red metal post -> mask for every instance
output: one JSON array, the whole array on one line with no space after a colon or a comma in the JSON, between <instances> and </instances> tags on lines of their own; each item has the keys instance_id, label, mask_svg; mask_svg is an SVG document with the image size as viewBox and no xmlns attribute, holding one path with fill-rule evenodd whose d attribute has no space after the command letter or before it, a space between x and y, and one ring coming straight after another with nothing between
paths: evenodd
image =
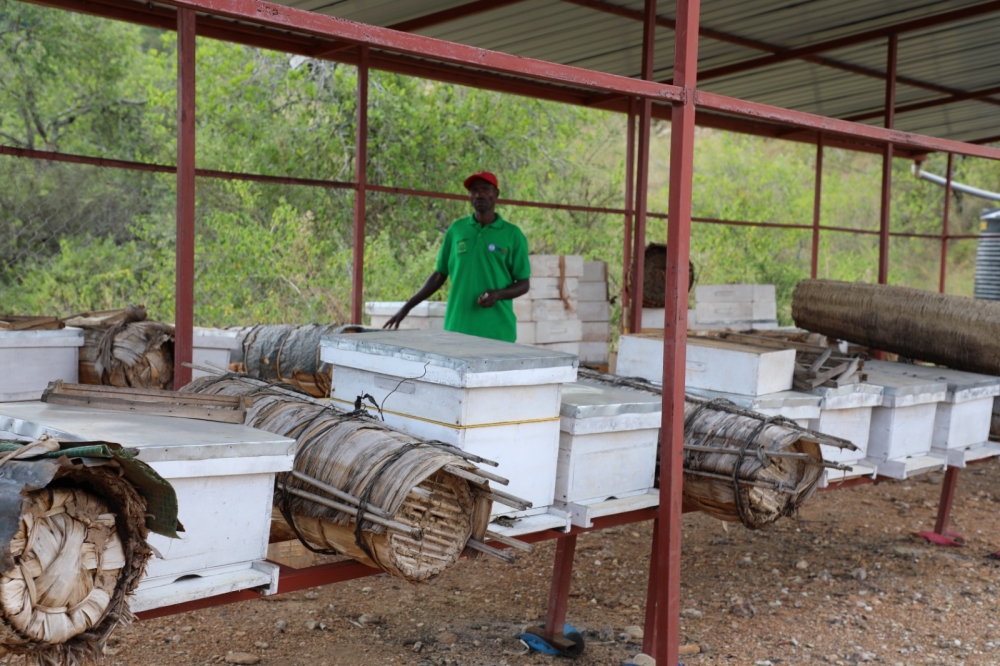
<instances>
[{"instance_id":1,"label":"red metal post","mask_svg":"<svg viewBox=\"0 0 1000 666\"><path fill-rule=\"evenodd\" d=\"M195 226L195 121L196 14L193 9L177 9L177 52L178 62L177 85L177 163L176 224L176 280L174 365L174 388L178 389L191 382L191 370L183 364L192 362L193 332Z\"/></svg>"},{"instance_id":2,"label":"red metal post","mask_svg":"<svg viewBox=\"0 0 1000 666\"><path fill-rule=\"evenodd\" d=\"M629 284L631 272L632 250L634 186L635 138L635 109L636 103L634 98L630 98L628 107L627 120L627 135L625 178L625 209L623 243L623 263L621 297L621 313L620 330L623 334L629 327L631 304L629 296Z\"/></svg>"},{"instance_id":3,"label":"red metal post","mask_svg":"<svg viewBox=\"0 0 1000 666\"><path fill-rule=\"evenodd\" d=\"M355 175L355 195L353 229L353 258L351 308L352 323L361 325L363 313L363 292L367 178L368 92L368 77L369 73L368 62L369 50L366 45L359 47L356 135Z\"/></svg>"},{"instance_id":4,"label":"red metal post","mask_svg":"<svg viewBox=\"0 0 1000 666\"><path fill-rule=\"evenodd\" d=\"M695 92L697 73L700 0L676 0L677 28L675 37L674 84L684 90L684 101L672 109L668 220L668 245L666 270L663 384L660 461L660 522L657 542L656 655L657 663L669 665L678 663L679 637L679 605L680 589L684 419L689 256L690 250L696 101Z\"/></svg>"},{"instance_id":5,"label":"red metal post","mask_svg":"<svg viewBox=\"0 0 1000 666\"><path fill-rule=\"evenodd\" d=\"M652 101L648 98L643 98L640 102L638 153L636 172L635 209L635 228L632 263L632 306L630 310L630 331L635 333L641 332L643 292L643 282L649 165L649 158L651 133ZM654 68L656 20L656 0L644 0L643 47L641 73L643 80L652 80Z\"/></svg>"},{"instance_id":6,"label":"red metal post","mask_svg":"<svg viewBox=\"0 0 1000 666\"><path fill-rule=\"evenodd\" d=\"M884 148L881 197L878 284L887 284L889 264L889 240L891 203L893 148L892 143L887 143ZM884 124L887 129L893 129L894 125L896 71L897 67L898 36L892 33L888 39L887 74L885 94L885 119Z\"/></svg>"},{"instance_id":7,"label":"red metal post","mask_svg":"<svg viewBox=\"0 0 1000 666\"><path fill-rule=\"evenodd\" d=\"M940 273L939 284L939 292L944 293L946 289L947 254L949 238L949 218L952 180L953 164L953 154L949 152L947 160L947 168L944 201L941 243Z\"/></svg>"},{"instance_id":8,"label":"red metal post","mask_svg":"<svg viewBox=\"0 0 1000 666\"><path fill-rule=\"evenodd\" d=\"M566 617L577 537L575 533L557 540L555 559L545 622L544 636L550 644L555 637L562 635Z\"/></svg>"},{"instance_id":9,"label":"red metal post","mask_svg":"<svg viewBox=\"0 0 1000 666\"><path fill-rule=\"evenodd\" d=\"M946 471L942 487L937 517L934 531L940 535L945 535L948 527L959 472L959 468L949 466Z\"/></svg>"},{"instance_id":10,"label":"red metal post","mask_svg":"<svg viewBox=\"0 0 1000 666\"><path fill-rule=\"evenodd\" d=\"M814 187L813 231L812 236L811 263L811 270L810 275L812 279L817 279L820 232L821 210L822 179L823 159L824 150L823 143L823 134L818 132L817 139L816 170L815 172Z\"/></svg>"},{"instance_id":11,"label":"red metal post","mask_svg":"<svg viewBox=\"0 0 1000 666\"><path fill-rule=\"evenodd\" d=\"M657 625L656 598L658 587L657 569L658 557L658 546L660 526L659 517L654 522L647 586L646 605L646 611L644 623L643 648L643 653L650 655L655 654L656 647Z\"/></svg>"}]
</instances>

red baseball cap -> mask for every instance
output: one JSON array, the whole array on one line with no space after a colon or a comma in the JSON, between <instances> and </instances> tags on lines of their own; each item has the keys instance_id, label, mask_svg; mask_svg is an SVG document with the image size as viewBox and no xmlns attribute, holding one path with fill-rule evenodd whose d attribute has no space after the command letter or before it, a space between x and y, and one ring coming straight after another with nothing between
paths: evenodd
<instances>
[{"instance_id":1,"label":"red baseball cap","mask_svg":"<svg viewBox=\"0 0 1000 666\"><path fill-rule=\"evenodd\" d=\"M468 190L473 181L477 179L481 179L490 183L499 189L497 177L493 173L486 171L481 171L473 174L466 178L464 182L464 187Z\"/></svg>"}]
</instances>

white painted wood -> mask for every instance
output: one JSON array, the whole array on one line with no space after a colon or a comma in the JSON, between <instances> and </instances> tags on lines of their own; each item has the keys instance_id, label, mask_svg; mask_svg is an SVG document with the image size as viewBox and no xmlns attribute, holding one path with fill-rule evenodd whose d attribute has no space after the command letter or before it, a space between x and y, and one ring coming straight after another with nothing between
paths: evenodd
<instances>
[{"instance_id":1,"label":"white painted wood","mask_svg":"<svg viewBox=\"0 0 1000 666\"><path fill-rule=\"evenodd\" d=\"M645 491L618 498L602 500L593 500L585 502L562 503L557 501L556 506L563 508L569 512L572 524L579 527L588 528L593 526L593 520L600 517L635 511L659 505L659 496L658 489L650 489Z\"/></svg>"},{"instance_id":2,"label":"white painted wood","mask_svg":"<svg viewBox=\"0 0 1000 666\"><path fill-rule=\"evenodd\" d=\"M773 297L769 300L754 300L752 306L752 319L755 321L772 321L777 319L777 309L776 302ZM757 286L770 286L773 290L773 285L754 285Z\"/></svg>"},{"instance_id":3,"label":"white painted wood","mask_svg":"<svg viewBox=\"0 0 1000 666\"><path fill-rule=\"evenodd\" d=\"M665 325L665 308L648 308L644 307L642 310L642 317L641 324L643 329L649 329L662 330ZM693 310L689 312L695 312Z\"/></svg>"},{"instance_id":4,"label":"white painted wood","mask_svg":"<svg viewBox=\"0 0 1000 666\"><path fill-rule=\"evenodd\" d=\"M835 462L847 462L865 459L867 455L871 426L872 407L857 407L850 409L822 410L818 418L809 420L807 427L811 430L848 440L859 448L854 451L825 445L821 445L823 460Z\"/></svg>"},{"instance_id":5,"label":"white painted wood","mask_svg":"<svg viewBox=\"0 0 1000 666\"><path fill-rule=\"evenodd\" d=\"M84 341L81 329L69 327L53 331L0 331L0 402L37 400L51 381L62 380L68 383L78 383L78 349Z\"/></svg>"},{"instance_id":6,"label":"white painted wood","mask_svg":"<svg viewBox=\"0 0 1000 666\"><path fill-rule=\"evenodd\" d=\"M580 342L578 345L578 356L581 363L593 363L602 364L607 363L609 354L607 342Z\"/></svg>"},{"instance_id":7,"label":"white painted wood","mask_svg":"<svg viewBox=\"0 0 1000 666\"><path fill-rule=\"evenodd\" d=\"M582 324L580 320L576 319L564 319L560 321L536 321L535 336L535 344L542 344L564 342L579 342L582 338Z\"/></svg>"},{"instance_id":8,"label":"white painted wood","mask_svg":"<svg viewBox=\"0 0 1000 666\"><path fill-rule=\"evenodd\" d=\"M398 328L401 330L444 330L444 317L415 317L408 315L400 324ZM370 327L375 328L383 328L392 316L386 315L370 315Z\"/></svg>"},{"instance_id":9,"label":"white painted wood","mask_svg":"<svg viewBox=\"0 0 1000 666\"><path fill-rule=\"evenodd\" d=\"M900 407L873 407L868 447L868 458L879 461L887 461L928 454L930 450L937 403L925 403Z\"/></svg>"},{"instance_id":10,"label":"white painted wood","mask_svg":"<svg viewBox=\"0 0 1000 666\"><path fill-rule=\"evenodd\" d=\"M687 345L686 385L690 387L750 396L757 396L791 390L795 356L795 350L776 350L754 347L708 338L689 338ZM645 378L651 381L662 382L663 338L659 334L621 335L619 342L617 369L619 375Z\"/></svg>"},{"instance_id":11,"label":"white painted wood","mask_svg":"<svg viewBox=\"0 0 1000 666\"><path fill-rule=\"evenodd\" d=\"M579 342L561 342L557 343L536 343L536 346L564 353L572 354L578 357L580 356L580 348L583 343Z\"/></svg>"},{"instance_id":12,"label":"white painted wood","mask_svg":"<svg viewBox=\"0 0 1000 666\"><path fill-rule=\"evenodd\" d=\"M1000 442L989 441L986 441L966 447L957 449L950 449L946 452L948 464L950 466L961 468L966 467L968 463L1000 456ZM938 453L941 451L934 451Z\"/></svg>"},{"instance_id":13,"label":"white painted wood","mask_svg":"<svg viewBox=\"0 0 1000 666\"><path fill-rule=\"evenodd\" d=\"M532 281L536 278L555 277L560 278L560 255L529 255L530 260ZM566 277L580 278L584 273L584 262L581 255L564 255L564 273Z\"/></svg>"},{"instance_id":14,"label":"white painted wood","mask_svg":"<svg viewBox=\"0 0 1000 666\"><path fill-rule=\"evenodd\" d=\"M141 583L139 588L129 599L130 609L134 612L141 612L210 597L241 590L257 588L267 591L277 587L278 569L272 565L272 568L255 568L250 566L238 571L186 578L164 586L144 588Z\"/></svg>"},{"instance_id":15,"label":"white painted wood","mask_svg":"<svg viewBox=\"0 0 1000 666\"><path fill-rule=\"evenodd\" d=\"M724 323L736 321L753 321L753 307L752 301L736 302L703 302L699 301L696 305L695 310L697 323L701 324L714 323Z\"/></svg>"},{"instance_id":16,"label":"white painted wood","mask_svg":"<svg viewBox=\"0 0 1000 666\"><path fill-rule=\"evenodd\" d=\"M821 479L818 485L819 488L825 488L834 483L839 483L846 480L859 477L865 477L874 478L877 474L878 470L877 466L869 461L857 461L850 464L851 470L846 470L826 469L824 475Z\"/></svg>"},{"instance_id":17,"label":"white painted wood","mask_svg":"<svg viewBox=\"0 0 1000 666\"><path fill-rule=\"evenodd\" d=\"M332 397L343 406L353 405L357 395L370 394L387 412L410 417L417 417L450 427L494 424L555 418L559 415L561 388L559 383L508 387L461 388L339 366L335 374Z\"/></svg>"},{"instance_id":18,"label":"white painted wood","mask_svg":"<svg viewBox=\"0 0 1000 666\"><path fill-rule=\"evenodd\" d=\"M560 289L560 281L558 277L536 277L532 276L527 297L531 299L560 299L562 296ZM574 277L569 277L565 279L566 296L573 301L577 301L579 294L579 285L578 278Z\"/></svg>"},{"instance_id":19,"label":"white painted wood","mask_svg":"<svg viewBox=\"0 0 1000 666\"><path fill-rule=\"evenodd\" d=\"M824 410L838 410L882 406L883 387L865 383L857 383L839 387L818 387L810 392L821 397L820 407Z\"/></svg>"},{"instance_id":20,"label":"white painted wood","mask_svg":"<svg viewBox=\"0 0 1000 666\"><path fill-rule=\"evenodd\" d=\"M946 458L938 454L929 454L921 456L915 456L878 463L878 475L901 480L932 471L943 469L947 463Z\"/></svg>"},{"instance_id":21,"label":"white painted wood","mask_svg":"<svg viewBox=\"0 0 1000 666\"><path fill-rule=\"evenodd\" d=\"M594 261L584 261L583 268L583 274L582 276L584 281L596 281L607 282L607 264L603 261L596 260Z\"/></svg>"},{"instance_id":22,"label":"white painted wood","mask_svg":"<svg viewBox=\"0 0 1000 666\"><path fill-rule=\"evenodd\" d=\"M517 298L513 300L513 308L518 322L529 322L533 321L533 300L526 295Z\"/></svg>"},{"instance_id":23,"label":"white painted wood","mask_svg":"<svg viewBox=\"0 0 1000 666\"><path fill-rule=\"evenodd\" d=\"M564 321L568 319L577 320L576 308L576 304L570 302L571 308L567 308L565 303L561 300L555 299L546 299L532 301L532 310L531 317L532 321L540 322L545 321Z\"/></svg>"},{"instance_id":24,"label":"white painted wood","mask_svg":"<svg viewBox=\"0 0 1000 666\"><path fill-rule=\"evenodd\" d=\"M550 530L566 531L571 528L570 514L565 510L554 507L548 507L544 513L521 517L515 517L512 521L494 522L490 523L489 529L507 537L515 537Z\"/></svg>"},{"instance_id":25,"label":"white painted wood","mask_svg":"<svg viewBox=\"0 0 1000 666\"><path fill-rule=\"evenodd\" d=\"M731 284L729 285L695 285L695 297L696 303L719 303L752 302L756 296L755 287L761 287L765 285L743 284ZM765 292L761 290L761 296L765 296Z\"/></svg>"},{"instance_id":26,"label":"white painted wood","mask_svg":"<svg viewBox=\"0 0 1000 666\"><path fill-rule=\"evenodd\" d=\"M445 315L447 303L440 301L424 301L413 308L407 316L409 318L436 317L443 318ZM397 313L399 309L405 305L405 302L365 302L365 314L370 315L389 317Z\"/></svg>"},{"instance_id":27,"label":"white painted wood","mask_svg":"<svg viewBox=\"0 0 1000 666\"><path fill-rule=\"evenodd\" d=\"M580 302L577 306L577 318L583 321L587 322L610 321L611 315L610 303L606 302Z\"/></svg>"},{"instance_id":28,"label":"white painted wood","mask_svg":"<svg viewBox=\"0 0 1000 666\"><path fill-rule=\"evenodd\" d=\"M978 399L959 402L940 402L937 406L932 443L932 450L943 450L963 448L986 441L989 437L992 414L993 397L986 397Z\"/></svg>"},{"instance_id":29,"label":"white painted wood","mask_svg":"<svg viewBox=\"0 0 1000 666\"><path fill-rule=\"evenodd\" d=\"M579 283L579 301L608 301L608 287L607 282L603 281L584 281Z\"/></svg>"},{"instance_id":30,"label":"white painted wood","mask_svg":"<svg viewBox=\"0 0 1000 666\"><path fill-rule=\"evenodd\" d=\"M169 460L150 463L161 476L172 479L200 477L198 478L243 475L270 474L288 471L292 468L294 461L294 454L270 456L265 455L242 458L221 458L197 460Z\"/></svg>"},{"instance_id":31,"label":"white painted wood","mask_svg":"<svg viewBox=\"0 0 1000 666\"><path fill-rule=\"evenodd\" d=\"M583 342L596 342L605 343L605 347L611 336L610 326L610 322L582 322L581 331Z\"/></svg>"},{"instance_id":32,"label":"white painted wood","mask_svg":"<svg viewBox=\"0 0 1000 666\"><path fill-rule=\"evenodd\" d=\"M516 325L517 326L516 341L519 344L531 345L535 344L535 323L530 321L526 322L522 321L518 321Z\"/></svg>"},{"instance_id":33,"label":"white painted wood","mask_svg":"<svg viewBox=\"0 0 1000 666\"><path fill-rule=\"evenodd\" d=\"M575 435L564 432L560 435L559 459L554 498L565 503L596 499L604 500L614 496L646 490L653 487L659 428Z\"/></svg>"}]
</instances>

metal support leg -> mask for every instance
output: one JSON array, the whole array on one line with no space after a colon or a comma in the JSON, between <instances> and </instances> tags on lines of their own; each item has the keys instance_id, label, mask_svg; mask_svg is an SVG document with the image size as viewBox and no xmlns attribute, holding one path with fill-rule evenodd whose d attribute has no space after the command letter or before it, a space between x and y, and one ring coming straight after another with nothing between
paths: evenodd
<instances>
[{"instance_id":1,"label":"metal support leg","mask_svg":"<svg viewBox=\"0 0 1000 666\"><path fill-rule=\"evenodd\" d=\"M561 637L566 618L577 538L576 534L562 538L558 538L557 544L544 631L544 637L550 643Z\"/></svg>"},{"instance_id":2,"label":"metal support leg","mask_svg":"<svg viewBox=\"0 0 1000 666\"><path fill-rule=\"evenodd\" d=\"M657 592L657 572L659 529L659 517L654 522L653 537L650 558L645 611L643 642L643 652L648 655L654 655L656 648L657 610L656 596Z\"/></svg>"},{"instance_id":3,"label":"metal support leg","mask_svg":"<svg viewBox=\"0 0 1000 666\"><path fill-rule=\"evenodd\" d=\"M950 520L950 516L960 468L949 466L946 471L942 486L935 528L933 532L921 531L918 535L937 545L952 546L965 546L965 539L959 534L947 529Z\"/></svg>"}]
</instances>

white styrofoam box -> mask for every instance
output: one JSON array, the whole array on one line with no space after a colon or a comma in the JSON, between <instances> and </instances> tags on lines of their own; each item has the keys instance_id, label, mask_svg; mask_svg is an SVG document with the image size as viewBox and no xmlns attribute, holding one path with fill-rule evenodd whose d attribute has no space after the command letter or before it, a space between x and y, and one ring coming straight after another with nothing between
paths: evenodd
<instances>
[{"instance_id":1,"label":"white styrofoam box","mask_svg":"<svg viewBox=\"0 0 1000 666\"><path fill-rule=\"evenodd\" d=\"M608 342L580 342L578 345L578 355L580 362L584 363L599 364L604 364L608 362Z\"/></svg>"},{"instance_id":2,"label":"white styrofoam box","mask_svg":"<svg viewBox=\"0 0 1000 666\"><path fill-rule=\"evenodd\" d=\"M559 466L556 481L556 499L566 503L609 498L647 490L653 486L662 401L659 396L603 386L574 383L563 386L560 428Z\"/></svg>"},{"instance_id":3,"label":"white styrofoam box","mask_svg":"<svg viewBox=\"0 0 1000 666\"><path fill-rule=\"evenodd\" d=\"M561 299L563 295L560 290L560 280L556 277L532 277L530 281L530 287L526 298L539 300L544 299ZM579 293L579 286L578 277L565 278L565 283L566 297L572 301L577 301Z\"/></svg>"},{"instance_id":4,"label":"white styrofoam box","mask_svg":"<svg viewBox=\"0 0 1000 666\"><path fill-rule=\"evenodd\" d=\"M439 440L499 463L496 473L511 480L507 491L532 502L533 508L518 515L544 513L553 500L557 454L561 383L575 380L577 361L575 356L545 349L448 332L407 331L379 332L327 336L322 339L321 358L335 366L333 400L351 406L358 395L369 392L382 406L386 422L420 438ZM506 506L494 503L493 514L511 513Z\"/></svg>"},{"instance_id":5,"label":"white styrofoam box","mask_svg":"<svg viewBox=\"0 0 1000 666\"><path fill-rule=\"evenodd\" d=\"M533 321L533 300L526 295L517 298L513 300L513 307L517 321L520 322L529 322Z\"/></svg>"},{"instance_id":6,"label":"white styrofoam box","mask_svg":"<svg viewBox=\"0 0 1000 666\"><path fill-rule=\"evenodd\" d=\"M698 324L713 323L722 323L736 321L753 321L753 305L751 301L739 302L704 302L698 301L695 307L695 319Z\"/></svg>"},{"instance_id":7,"label":"white styrofoam box","mask_svg":"<svg viewBox=\"0 0 1000 666\"><path fill-rule=\"evenodd\" d=\"M535 346L572 355L579 357L580 353L580 348L583 343L579 342L559 342L557 343L536 343Z\"/></svg>"},{"instance_id":8,"label":"white styrofoam box","mask_svg":"<svg viewBox=\"0 0 1000 666\"><path fill-rule=\"evenodd\" d=\"M529 259L531 267L531 278L533 283L535 278L560 278L560 255L530 255ZM564 277L581 278L584 273L584 262L581 255L564 255Z\"/></svg>"},{"instance_id":9,"label":"white styrofoam box","mask_svg":"<svg viewBox=\"0 0 1000 666\"><path fill-rule=\"evenodd\" d=\"M579 284L579 301L608 301L608 287L606 281L581 281Z\"/></svg>"},{"instance_id":10,"label":"white styrofoam box","mask_svg":"<svg viewBox=\"0 0 1000 666\"><path fill-rule=\"evenodd\" d=\"M819 405L822 398L812 394L792 390L754 396L745 395L694 388L685 388L688 393L710 399L722 398L730 401L742 408L751 410L767 416L781 416L798 422L818 418L821 412Z\"/></svg>"},{"instance_id":11,"label":"white styrofoam box","mask_svg":"<svg viewBox=\"0 0 1000 666\"><path fill-rule=\"evenodd\" d=\"M686 387L751 396L757 396L791 390L796 351L782 350L749 346L711 338L689 338L687 344ZM654 382L662 382L663 335L641 334L620 336L617 369L619 375L641 377Z\"/></svg>"},{"instance_id":12,"label":"white styrofoam box","mask_svg":"<svg viewBox=\"0 0 1000 666\"><path fill-rule=\"evenodd\" d=\"M292 470L296 441L241 425L30 402L0 404L0 431L35 437L43 433L74 441L109 441L137 450L139 457L173 485L178 498L178 518L186 529L178 540L150 533L148 542L163 556L151 559L139 590L174 584L178 579L194 575L204 578L243 572L235 577L246 584L241 589L260 585L254 564L265 559L270 529L274 474Z\"/></svg>"},{"instance_id":13,"label":"white styrofoam box","mask_svg":"<svg viewBox=\"0 0 1000 666\"><path fill-rule=\"evenodd\" d=\"M580 302L577 306L577 318L582 321L587 322L591 322L610 321L611 315L610 303L606 302Z\"/></svg>"},{"instance_id":14,"label":"white styrofoam box","mask_svg":"<svg viewBox=\"0 0 1000 666\"><path fill-rule=\"evenodd\" d=\"M79 349L84 343L83 331L79 328L68 327L58 330L24 331L12 331L0 330L0 401L38 400L50 381L62 380L67 383L78 383Z\"/></svg>"},{"instance_id":15,"label":"white styrofoam box","mask_svg":"<svg viewBox=\"0 0 1000 666\"><path fill-rule=\"evenodd\" d=\"M582 322L577 319L565 319L558 321L535 321L535 344L541 344L563 342L579 342L582 338Z\"/></svg>"},{"instance_id":16,"label":"white styrofoam box","mask_svg":"<svg viewBox=\"0 0 1000 666\"><path fill-rule=\"evenodd\" d=\"M194 332L192 354L192 364L198 365L228 369L232 350L240 348L242 342L239 330L195 327ZM196 379L210 374L196 369L192 369L192 378Z\"/></svg>"},{"instance_id":17,"label":"white styrofoam box","mask_svg":"<svg viewBox=\"0 0 1000 666\"><path fill-rule=\"evenodd\" d=\"M610 322L582 322L582 342L600 342L607 343L610 339Z\"/></svg>"},{"instance_id":18,"label":"white styrofoam box","mask_svg":"<svg viewBox=\"0 0 1000 666\"><path fill-rule=\"evenodd\" d=\"M566 303L558 299L532 300L531 320L536 322L547 321L563 321L569 319L577 320L576 305L572 300L568 309Z\"/></svg>"},{"instance_id":19,"label":"white styrofoam box","mask_svg":"<svg viewBox=\"0 0 1000 666\"><path fill-rule=\"evenodd\" d=\"M937 404L946 398L947 384L943 382L891 374L871 369L866 365L867 382L883 388L882 406L873 407L868 448L868 458L878 461L887 461L928 454L931 448Z\"/></svg>"},{"instance_id":20,"label":"white styrofoam box","mask_svg":"<svg viewBox=\"0 0 1000 666\"><path fill-rule=\"evenodd\" d=\"M406 317L444 317L447 307L447 303L440 301L424 301L413 308ZM396 314L405 304L405 302L365 302L365 314L390 317Z\"/></svg>"},{"instance_id":21,"label":"white styrofoam box","mask_svg":"<svg viewBox=\"0 0 1000 666\"><path fill-rule=\"evenodd\" d=\"M444 322L444 317L412 317L408 315L399 325L399 329L408 330L443 330ZM388 315L370 315L370 327L375 328L382 328L389 320L392 317Z\"/></svg>"},{"instance_id":22,"label":"white styrofoam box","mask_svg":"<svg viewBox=\"0 0 1000 666\"><path fill-rule=\"evenodd\" d=\"M822 411L818 418L810 420L807 427L812 430L844 439L853 443L858 449L854 451L821 445L821 449L824 460L836 462L852 462L866 458L870 429L872 408L881 405L883 387L862 383L857 383L839 387L818 387L811 392L821 397L820 407Z\"/></svg>"},{"instance_id":23,"label":"white styrofoam box","mask_svg":"<svg viewBox=\"0 0 1000 666\"><path fill-rule=\"evenodd\" d=\"M607 265L605 261L596 260L594 261L584 261L582 277L583 281L592 282L598 281L607 282Z\"/></svg>"},{"instance_id":24,"label":"white styrofoam box","mask_svg":"<svg viewBox=\"0 0 1000 666\"><path fill-rule=\"evenodd\" d=\"M531 345L535 344L535 323L531 321L517 321L516 326L516 343L521 344Z\"/></svg>"},{"instance_id":25,"label":"white styrofoam box","mask_svg":"<svg viewBox=\"0 0 1000 666\"><path fill-rule=\"evenodd\" d=\"M947 383L947 393L943 401L938 403L931 449L944 450L962 448L987 441L989 437L992 407L995 397L1000 395L1000 377L996 377L939 367L879 361L866 362L865 369L875 371Z\"/></svg>"}]
</instances>

